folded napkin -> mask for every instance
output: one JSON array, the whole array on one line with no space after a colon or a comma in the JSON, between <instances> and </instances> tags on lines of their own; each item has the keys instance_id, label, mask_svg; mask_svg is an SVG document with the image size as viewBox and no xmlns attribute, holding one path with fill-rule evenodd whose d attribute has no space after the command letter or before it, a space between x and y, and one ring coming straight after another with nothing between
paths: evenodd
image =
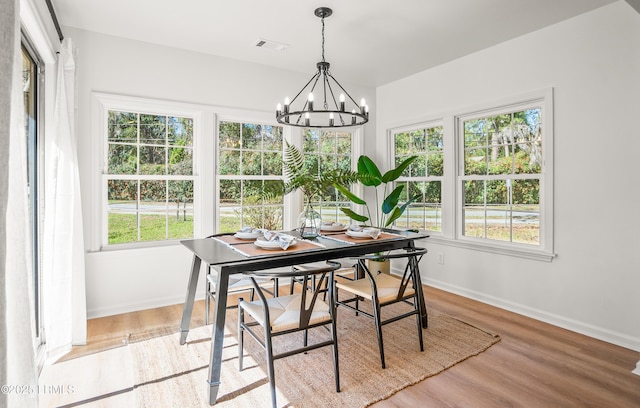
<instances>
[{"instance_id":1,"label":"folded napkin","mask_svg":"<svg viewBox=\"0 0 640 408\"><path fill-rule=\"evenodd\" d=\"M265 239L273 242L277 242L282 249L285 250L295 241L295 237L291 235L272 231L265 230L263 233Z\"/></svg>"},{"instance_id":2,"label":"folded napkin","mask_svg":"<svg viewBox=\"0 0 640 408\"><path fill-rule=\"evenodd\" d=\"M352 225L348 228L352 231L356 232L360 232L370 236L374 239L378 238L381 232L381 230L377 228L368 227L364 227L353 225Z\"/></svg>"},{"instance_id":3,"label":"folded napkin","mask_svg":"<svg viewBox=\"0 0 640 408\"><path fill-rule=\"evenodd\" d=\"M248 226L243 226L239 232L244 233L256 233L260 232L263 233L267 230L263 229L261 229Z\"/></svg>"}]
</instances>

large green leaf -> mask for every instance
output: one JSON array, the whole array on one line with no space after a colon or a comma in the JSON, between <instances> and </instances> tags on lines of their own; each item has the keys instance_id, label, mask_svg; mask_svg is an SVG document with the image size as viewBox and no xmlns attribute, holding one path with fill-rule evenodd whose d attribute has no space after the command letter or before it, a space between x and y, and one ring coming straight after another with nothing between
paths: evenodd
<instances>
[{"instance_id":1,"label":"large green leaf","mask_svg":"<svg viewBox=\"0 0 640 408\"><path fill-rule=\"evenodd\" d=\"M362 176L360 180L365 186L379 186L382 182L382 175L380 171L376 165L368 156L363 155L358 158L358 173Z\"/></svg>"},{"instance_id":2,"label":"large green leaf","mask_svg":"<svg viewBox=\"0 0 640 408\"><path fill-rule=\"evenodd\" d=\"M399 178L407 167L414 161L419 157L417 156L411 156L398 165L396 168L390 170L384 174L381 179L385 183L389 182L394 181Z\"/></svg>"},{"instance_id":3,"label":"large green leaf","mask_svg":"<svg viewBox=\"0 0 640 408\"><path fill-rule=\"evenodd\" d=\"M341 211L350 218L356 221L363 222L367 221L370 219L368 217L356 213L349 208L340 208Z\"/></svg>"},{"instance_id":4,"label":"large green leaf","mask_svg":"<svg viewBox=\"0 0 640 408\"><path fill-rule=\"evenodd\" d=\"M395 207L392 213L387 220L384 226L384 227L388 227L390 225L397 219L401 216L404 211L399 207Z\"/></svg>"},{"instance_id":5,"label":"large green leaf","mask_svg":"<svg viewBox=\"0 0 640 408\"><path fill-rule=\"evenodd\" d=\"M417 194L409 200L399 207L396 207L393 212L390 216L385 224L385 227L390 225L403 214L408 206L422 196L419 194Z\"/></svg>"},{"instance_id":6,"label":"large green leaf","mask_svg":"<svg viewBox=\"0 0 640 408\"><path fill-rule=\"evenodd\" d=\"M357 204L362 205L366 205L366 201L353 194L350 190L343 186L338 184L334 184L335 188L344 195L351 201Z\"/></svg>"},{"instance_id":7,"label":"large green leaf","mask_svg":"<svg viewBox=\"0 0 640 408\"><path fill-rule=\"evenodd\" d=\"M400 195L404 188L404 185L400 185L395 188L384 200L382 206L382 211L384 214L388 214L398 205Z\"/></svg>"}]
</instances>

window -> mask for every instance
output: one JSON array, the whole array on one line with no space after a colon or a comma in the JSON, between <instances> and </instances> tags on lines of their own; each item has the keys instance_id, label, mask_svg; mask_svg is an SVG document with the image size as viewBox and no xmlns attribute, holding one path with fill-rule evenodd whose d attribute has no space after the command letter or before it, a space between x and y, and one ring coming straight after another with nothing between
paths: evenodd
<instances>
[{"instance_id":1,"label":"window","mask_svg":"<svg viewBox=\"0 0 640 408\"><path fill-rule=\"evenodd\" d=\"M542 146L543 141L542 122L542 110L540 106L532 105L515 110L497 111L488 115L459 117L459 136L461 141L459 187L462 199L460 235L476 239L540 246L540 238L541 186L543 178L543 169Z\"/></svg>"},{"instance_id":2,"label":"window","mask_svg":"<svg viewBox=\"0 0 640 408\"><path fill-rule=\"evenodd\" d=\"M42 93L44 76L43 69L44 65L40 60L28 41L23 37L22 44L22 64L24 107L27 160L27 177L29 206L28 213L30 221L30 237L32 249L32 256L31 263L33 275L33 300L35 304L35 334L41 343L44 340L42 334L43 325L41 319L41 302L40 245L42 200L44 191L40 181L44 180L41 167L44 148L41 132L41 123L44 123L44 98Z\"/></svg>"},{"instance_id":3,"label":"window","mask_svg":"<svg viewBox=\"0 0 640 408\"><path fill-rule=\"evenodd\" d=\"M194 118L165 112L122 109L107 109L105 163L106 173L103 178L107 196L106 244L111 245L141 242L171 240L194 237L194 197L193 140Z\"/></svg>"},{"instance_id":4,"label":"window","mask_svg":"<svg viewBox=\"0 0 640 408\"><path fill-rule=\"evenodd\" d=\"M443 160L444 156L443 143L443 125L424 125L405 130L399 130L392 132L395 166L412 156L419 156L406 170L396 184L405 186L400 201L405 203L411 198L418 198L408 206L405 212L394 224L399 227L423 229L440 232L442 227L442 185L444 173Z\"/></svg>"},{"instance_id":5,"label":"window","mask_svg":"<svg viewBox=\"0 0 640 408\"><path fill-rule=\"evenodd\" d=\"M396 127L387 131L395 165L410 156L417 155L417 159L396 182L405 185L401 202L415 196L419 197L395 223L397 227L426 229L433 232L430 239L442 244L548 261L553 257L553 97L552 88L506 99L501 102L462 112L453 112L413 125Z\"/></svg>"},{"instance_id":6,"label":"window","mask_svg":"<svg viewBox=\"0 0 640 408\"><path fill-rule=\"evenodd\" d=\"M334 169L351 170L352 166L352 134L348 132L341 132L315 129L303 128L303 152L307 171L314 172L318 174ZM349 207L351 203L334 188L329 188L322 197L317 197L318 201L312 203L314 209L320 213L324 222L334 221L349 224L349 218L340 211L339 207Z\"/></svg>"},{"instance_id":7,"label":"window","mask_svg":"<svg viewBox=\"0 0 640 408\"><path fill-rule=\"evenodd\" d=\"M220 121L218 131L219 160L218 165L218 201L219 205L218 232L234 232L245 226L257 227L269 229L282 229L284 209L284 184L282 170L283 148L283 128L278 126L230 121Z\"/></svg>"}]
</instances>

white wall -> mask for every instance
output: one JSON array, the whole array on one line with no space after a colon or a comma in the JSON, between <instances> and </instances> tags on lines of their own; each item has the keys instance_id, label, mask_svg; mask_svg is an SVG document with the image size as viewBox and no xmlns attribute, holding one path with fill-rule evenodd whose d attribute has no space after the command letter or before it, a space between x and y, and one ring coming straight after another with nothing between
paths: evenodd
<instances>
[{"instance_id":1,"label":"white wall","mask_svg":"<svg viewBox=\"0 0 640 408\"><path fill-rule=\"evenodd\" d=\"M64 26L65 35L73 40L77 48L77 108L80 167L87 248L91 248L92 222L100 218L99 209L91 207L91 203L100 192L92 180L101 165L92 162L92 143L101 143L100 135L91 133L91 95L93 91L232 108L240 108L275 113L275 105L287 94L293 96L307 81L315 69L315 61L310 61L308 73L295 73L257 65L85 31ZM89 318L183 302L191 263L191 255L181 244L156 248L88 252L86 259L87 308ZM375 101L375 89L343 84L355 95L362 95L369 101ZM375 136L375 123L365 125L364 135ZM371 114L375 116L375 104L371 103Z\"/></svg>"},{"instance_id":2,"label":"white wall","mask_svg":"<svg viewBox=\"0 0 640 408\"><path fill-rule=\"evenodd\" d=\"M640 109L640 15L625 2L621 1L589 13L381 87L377 90L377 146L386 146L386 129L399 123L410 123L438 114L550 87L554 87L555 157L555 250L557 257L551 263L486 253L433 243L428 244L431 254L423 271L425 282L449 290L633 349L640 350L640 260L640 216L636 213L640 203L640 190L636 185L640 147L640 132L637 119ZM445 265L438 265L434 253L445 254Z\"/></svg>"}]
</instances>

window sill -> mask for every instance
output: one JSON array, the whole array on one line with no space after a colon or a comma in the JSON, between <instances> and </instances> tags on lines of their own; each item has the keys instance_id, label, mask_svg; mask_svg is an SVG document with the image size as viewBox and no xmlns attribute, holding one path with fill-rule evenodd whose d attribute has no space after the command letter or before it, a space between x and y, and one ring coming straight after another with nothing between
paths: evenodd
<instances>
[{"instance_id":1,"label":"window sill","mask_svg":"<svg viewBox=\"0 0 640 408\"><path fill-rule=\"evenodd\" d=\"M494 244L487 244L465 240L447 238L442 236L432 235L427 240L427 242L433 242L439 244L455 247L479 251L533 260L537 261L550 262L556 257L555 253L542 250L519 247L514 247L502 246Z\"/></svg>"},{"instance_id":2,"label":"window sill","mask_svg":"<svg viewBox=\"0 0 640 408\"><path fill-rule=\"evenodd\" d=\"M185 238L181 239L157 241L142 242L130 243L118 244L103 246L97 251L88 251L91 252L107 252L124 250L141 249L147 249L170 246L174 246L179 245L181 240L188 239L193 239L191 238Z\"/></svg>"}]
</instances>

